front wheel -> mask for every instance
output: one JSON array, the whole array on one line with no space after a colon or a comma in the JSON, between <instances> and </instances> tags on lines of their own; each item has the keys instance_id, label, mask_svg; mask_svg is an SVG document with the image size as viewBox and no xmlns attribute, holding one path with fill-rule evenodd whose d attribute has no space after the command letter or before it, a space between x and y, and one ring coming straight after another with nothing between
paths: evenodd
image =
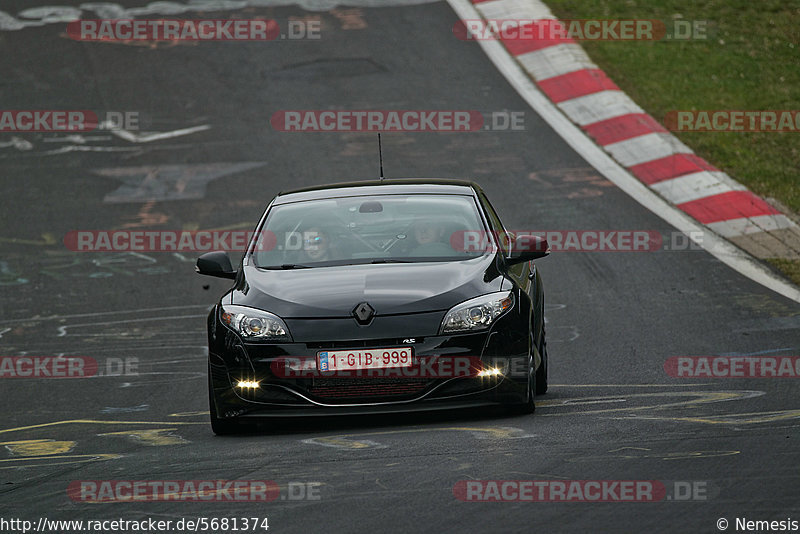
<instances>
[{"instance_id":1,"label":"front wheel","mask_svg":"<svg viewBox=\"0 0 800 534\"><path fill-rule=\"evenodd\" d=\"M536 394L541 395L547 392L548 388L548 361L545 330L543 325L541 339L539 349L542 361L539 367L536 371L535 377L536 385Z\"/></svg>"},{"instance_id":2,"label":"front wheel","mask_svg":"<svg viewBox=\"0 0 800 534\"><path fill-rule=\"evenodd\" d=\"M534 398L536 394L537 381L534 366L535 361L532 355L529 359L525 397L524 401L510 407L509 410L512 414L531 414L535 412L535 405Z\"/></svg>"},{"instance_id":3,"label":"front wheel","mask_svg":"<svg viewBox=\"0 0 800 534\"><path fill-rule=\"evenodd\" d=\"M231 421L218 418L213 387L211 380L211 376L210 365L209 367L208 385L209 397L210 421L213 432L217 435L228 435L233 434L240 430L239 424Z\"/></svg>"}]
</instances>

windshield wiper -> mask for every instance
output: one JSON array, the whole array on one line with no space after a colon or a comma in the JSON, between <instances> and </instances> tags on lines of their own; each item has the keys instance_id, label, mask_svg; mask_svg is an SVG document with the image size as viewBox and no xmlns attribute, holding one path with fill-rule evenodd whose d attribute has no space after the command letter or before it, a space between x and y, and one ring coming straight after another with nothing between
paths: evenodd
<instances>
[{"instance_id":1,"label":"windshield wiper","mask_svg":"<svg viewBox=\"0 0 800 534\"><path fill-rule=\"evenodd\" d=\"M387 258L383 258L379 259L373 259L370 264L376 264L397 263L415 263L411 260L407 260Z\"/></svg>"},{"instance_id":2,"label":"windshield wiper","mask_svg":"<svg viewBox=\"0 0 800 534\"><path fill-rule=\"evenodd\" d=\"M296 269L300 269L313 268L307 265L297 264L282 264L280 265L276 265L261 267L264 269L279 270L277 269L287 270Z\"/></svg>"}]
</instances>

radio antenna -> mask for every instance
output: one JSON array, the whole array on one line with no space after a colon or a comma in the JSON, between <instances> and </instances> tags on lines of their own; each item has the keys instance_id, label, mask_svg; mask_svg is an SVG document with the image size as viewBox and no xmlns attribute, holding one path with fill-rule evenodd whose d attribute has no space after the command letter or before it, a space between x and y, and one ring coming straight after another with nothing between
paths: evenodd
<instances>
[{"instance_id":1,"label":"radio antenna","mask_svg":"<svg viewBox=\"0 0 800 534\"><path fill-rule=\"evenodd\" d=\"M381 133L378 133L378 142L379 154L380 176L380 181L384 181L384 175L382 159Z\"/></svg>"}]
</instances>

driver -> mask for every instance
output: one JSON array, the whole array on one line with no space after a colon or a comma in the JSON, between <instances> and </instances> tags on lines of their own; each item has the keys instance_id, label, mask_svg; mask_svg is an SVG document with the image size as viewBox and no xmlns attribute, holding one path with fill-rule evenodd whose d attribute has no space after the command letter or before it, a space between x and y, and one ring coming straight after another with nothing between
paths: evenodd
<instances>
[{"instance_id":1,"label":"driver","mask_svg":"<svg viewBox=\"0 0 800 534\"><path fill-rule=\"evenodd\" d=\"M327 261L333 259L330 237L323 229L318 226L312 226L302 233L303 237L302 250L303 261L316 262Z\"/></svg>"}]
</instances>

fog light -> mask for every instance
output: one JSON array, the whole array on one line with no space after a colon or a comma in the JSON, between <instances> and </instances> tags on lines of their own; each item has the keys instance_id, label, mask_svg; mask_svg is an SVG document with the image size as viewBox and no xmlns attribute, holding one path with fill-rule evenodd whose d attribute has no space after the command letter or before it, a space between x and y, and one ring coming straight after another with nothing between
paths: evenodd
<instances>
[{"instance_id":1,"label":"fog light","mask_svg":"<svg viewBox=\"0 0 800 534\"><path fill-rule=\"evenodd\" d=\"M487 377L498 376L502 374L501 369L497 368L489 368L487 369L482 370L476 375L479 377Z\"/></svg>"},{"instance_id":2,"label":"fog light","mask_svg":"<svg viewBox=\"0 0 800 534\"><path fill-rule=\"evenodd\" d=\"M237 385L237 387L245 389L255 389L260 387L258 382L256 381L239 381Z\"/></svg>"}]
</instances>

